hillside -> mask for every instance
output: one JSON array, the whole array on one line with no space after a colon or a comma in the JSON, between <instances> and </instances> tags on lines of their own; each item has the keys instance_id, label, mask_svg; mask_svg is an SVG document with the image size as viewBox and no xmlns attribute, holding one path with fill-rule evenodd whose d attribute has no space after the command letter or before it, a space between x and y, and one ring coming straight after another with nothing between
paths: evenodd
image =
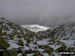
<instances>
[{"instance_id":1,"label":"hillside","mask_svg":"<svg viewBox=\"0 0 75 56\"><path fill-rule=\"evenodd\" d=\"M69 40L71 41L66 40L62 40L58 38L60 40L57 40L54 36L57 34L56 32L55 35L50 35L56 31L56 29L59 28L57 29L62 29L58 27L57 28L53 28L55 29L53 30L51 30L49 29L45 31L40 31L36 33L31 31L26 28L22 28L22 27L14 23L3 18L1 18L0 21L0 56L60 56L59 52L62 51L69 51L67 50L71 51L75 51L75 40ZM53 38L54 38L56 39L52 39L49 37L53 36ZM69 31L71 29L70 27ZM58 30L57 32L59 32Z\"/></svg>"},{"instance_id":2,"label":"hillside","mask_svg":"<svg viewBox=\"0 0 75 56\"><path fill-rule=\"evenodd\" d=\"M51 35L50 33L51 38L56 39L69 40L75 40L75 22L69 22L65 23L61 25L60 25L52 30Z\"/></svg>"}]
</instances>

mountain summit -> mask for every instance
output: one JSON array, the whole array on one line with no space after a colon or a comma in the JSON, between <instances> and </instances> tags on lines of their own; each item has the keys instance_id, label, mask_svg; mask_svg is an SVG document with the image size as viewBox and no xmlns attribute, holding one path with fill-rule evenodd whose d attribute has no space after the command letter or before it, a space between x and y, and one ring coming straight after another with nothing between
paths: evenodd
<instances>
[{"instance_id":1,"label":"mountain summit","mask_svg":"<svg viewBox=\"0 0 75 56\"><path fill-rule=\"evenodd\" d=\"M51 28L49 27L43 26L36 24L32 24L34 25L22 25L22 27L27 29L33 32L45 31Z\"/></svg>"}]
</instances>

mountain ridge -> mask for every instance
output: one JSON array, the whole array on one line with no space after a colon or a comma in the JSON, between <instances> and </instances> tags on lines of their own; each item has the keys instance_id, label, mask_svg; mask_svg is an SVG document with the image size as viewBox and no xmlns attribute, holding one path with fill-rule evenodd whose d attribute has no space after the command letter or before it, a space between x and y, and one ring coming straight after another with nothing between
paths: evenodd
<instances>
[{"instance_id":1,"label":"mountain ridge","mask_svg":"<svg viewBox=\"0 0 75 56\"><path fill-rule=\"evenodd\" d=\"M72 22L68 22L60 25L58 27L54 28L50 35L52 36L50 37L53 37L55 39L67 39L67 40L71 39L75 39L74 34L75 36L75 22L73 20Z\"/></svg>"},{"instance_id":2,"label":"mountain ridge","mask_svg":"<svg viewBox=\"0 0 75 56\"><path fill-rule=\"evenodd\" d=\"M31 31L36 33L40 31L45 31L51 28L49 27L43 26L36 24L32 24L34 25L21 25L21 27L25 28Z\"/></svg>"}]
</instances>

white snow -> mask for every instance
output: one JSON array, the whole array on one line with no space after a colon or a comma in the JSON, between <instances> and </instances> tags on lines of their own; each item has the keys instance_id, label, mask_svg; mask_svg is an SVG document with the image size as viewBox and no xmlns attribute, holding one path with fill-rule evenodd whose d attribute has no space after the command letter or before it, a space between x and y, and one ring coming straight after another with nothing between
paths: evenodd
<instances>
[{"instance_id":1,"label":"white snow","mask_svg":"<svg viewBox=\"0 0 75 56\"><path fill-rule=\"evenodd\" d=\"M74 47L75 43L74 44L75 40L58 40L64 43L67 47Z\"/></svg>"},{"instance_id":2,"label":"white snow","mask_svg":"<svg viewBox=\"0 0 75 56\"><path fill-rule=\"evenodd\" d=\"M33 32L45 31L51 28L49 27L43 26L36 24L32 24L34 25L22 25L22 27L27 29Z\"/></svg>"},{"instance_id":3,"label":"white snow","mask_svg":"<svg viewBox=\"0 0 75 56\"><path fill-rule=\"evenodd\" d=\"M33 56L33 54L27 54L27 56Z\"/></svg>"},{"instance_id":4,"label":"white snow","mask_svg":"<svg viewBox=\"0 0 75 56\"><path fill-rule=\"evenodd\" d=\"M9 40L8 39L8 43L10 44L10 48L9 46L8 50L14 48L18 48L22 46L17 45L15 41Z\"/></svg>"},{"instance_id":5,"label":"white snow","mask_svg":"<svg viewBox=\"0 0 75 56\"><path fill-rule=\"evenodd\" d=\"M45 39L37 41L37 44L40 45L47 45L48 44L48 40L50 39Z\"/></svg>"},{"instance_id":6,"label":"white snow","mask_svg":"<svg viewBox=\"0 0 75 56\"><path fill-rule=\"evenodd\" d=\"M62 45L48 45L51 47L55 50L61 46Z\"/></svg>"},{"instance_id":7,"label":"white snow","mask_svg":"<svg viewBox=\"0 0 75 56\"><path fill-rule=\"evenodd\" d=\"M20 54L19 52L18 56L22 56L21 52Z\"/></svg>"},{"instance_id":8,"label":"white snow","mask_svg":"<svg viewBox=\"0 0 75 56\"><path fill-rule=\"evenodd\" d=\"M43 53L44 56L49 56L49 54L47 53Z\"/></svg>"}]
</instances>

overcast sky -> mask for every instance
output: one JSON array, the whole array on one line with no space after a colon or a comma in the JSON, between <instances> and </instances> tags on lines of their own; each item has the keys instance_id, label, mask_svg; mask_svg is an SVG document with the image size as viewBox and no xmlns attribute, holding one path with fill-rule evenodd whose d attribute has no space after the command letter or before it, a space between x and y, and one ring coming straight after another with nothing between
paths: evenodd
<instances>
[{"instance_id":1,"label":"overcast sky","mask_svg":"<svg viewBox=\"0 0 75 56\"><path fill-rule=\"evenodd\" d=\"M0 17L5 17L5 18L14 22L21 25L24 24L37 24L50 26L58 24L69 21L75 21L75 0L0 0Z\"/></svg>"}]
</instances>

